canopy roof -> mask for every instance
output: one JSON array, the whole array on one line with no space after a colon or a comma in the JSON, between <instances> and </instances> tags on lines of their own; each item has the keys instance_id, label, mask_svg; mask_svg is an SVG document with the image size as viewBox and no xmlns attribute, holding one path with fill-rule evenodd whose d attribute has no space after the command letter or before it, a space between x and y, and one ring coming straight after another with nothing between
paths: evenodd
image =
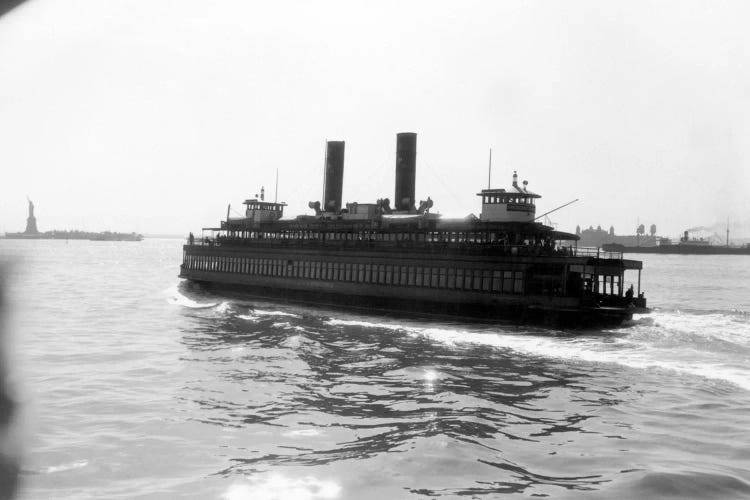
<instances>
[{"instance_id":1,"label":"canopy roof","mask_svg":"<svg viewBox=\"0 0 750 500\"><path fill-rule=\"evenodd\" d=\"M484 189L479 193L476 194L479 196L486 196L519 195L528 197L533 198L541 198L541 195L535 193L531 191L525 190L518 186L514 186L507 190L503 188Z\"/></svg>"},{"instance_id":2,"label":"canopy roof","mask_svg":"<svg viewBox=\"0 0 750 500\"><path fill-rule=\"evenodd\" d=\"M259 200L256 198L252 198L254 199L248 199L243 202L243 204L249 205L250 204L255 204L261 206L279 206L283 207L288 205L284 202L271 202Z\"/></svg>"}]
</instances>

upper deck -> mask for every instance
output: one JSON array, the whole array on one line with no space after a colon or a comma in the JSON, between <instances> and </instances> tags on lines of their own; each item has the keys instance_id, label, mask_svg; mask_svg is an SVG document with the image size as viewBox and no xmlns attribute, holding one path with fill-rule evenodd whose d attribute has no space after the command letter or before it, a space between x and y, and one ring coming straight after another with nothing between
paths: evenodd
<instances>
[{"instance_id":1,"label":"upper deck","mask_svg":"<svg viewBox=\"0 0 750 500\"><path fill-rule=\"evenodd\" d=\"M204 229L212 233L197 240L198 245L292 250L341 251L356 259L359 253L381 252L390 253L405 252L450 258L478 257L488 259L552 259L569 264L573 262L588 264L592 262L609 263L615 268L640 269L640 261L624 261L622 252L605 252L599 249L577 248L578 235L560 231L536 221L536 201L542 196L529 190L527 181L519 182L518 173L514 172L510 188L485 189L478 193L482 201L480 216L449 219L429 211L433 205L431 198L418 202L414 194L416 146L416 134L405 133L397 136L397 167L395 205L393 209L388 198L380 198L373 202L342 202L341 189L343 175L344 145L343 141L329 141L326 159L324 200L310 202L308 206L314 210L314 214L297 216L293 219L282 217L285 203L265 202L263 188L255 198L245 200L245 217L228 217L217 227Z\"/></svg>"},{"instance_id":2,"label":"upper deck","mask_svg":"<svg viewBox=\"0 0 750 500\"><path fill-rule=\"evenodd\" d=\"M541 224L503 223L489 223L478 221L417 221L385 226L357 221L330 221L313 219L284 221L261 224L254 228L220 231L214 235L197 240L193 244L239 250L245 249L254 251L316 253L327 254L331 252L356 258L366 258L378 255L391 259L412 258L417 255L433 258L482 260L487 262L504 260L525 263L540 262L608 267L614 269L639 270L643 267L640 261L623 259L623 252L610 252L595 248L580 248L575 245L575 235L559 232Z\"/></svg>"}]
</instances>

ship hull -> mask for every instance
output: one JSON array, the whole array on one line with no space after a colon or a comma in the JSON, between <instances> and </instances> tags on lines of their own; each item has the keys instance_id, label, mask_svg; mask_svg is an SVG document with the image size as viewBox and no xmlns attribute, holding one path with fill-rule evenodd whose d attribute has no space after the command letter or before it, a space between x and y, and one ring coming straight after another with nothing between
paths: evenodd
<instances>
[{"instance_id":1,"label":"ship hull","mask_svg":"<svg viewBox=\"0 0 750 500\"><path fill-rule=\"evenodd\" d=\"M322 287L311 284L271 283L279 279L262 280L232 276L219 276L215 273L188 271L179 275L207 290L223 293L238 294L244 297L308 305L318 305L339 309L400 315L405 313L440 318L458 318L474 322L503 321L571 327L581 327L599 325L617 325L632 318L635 312L648 312L644 309L628 311L618 308L581 307L578 301L574 301L528 296L517 300L498 298L487 300L474 294L454 293L394 293L392 289L378 290L379 286L346 285L338 283L332 286Z\"/></svg>"},{"instance_id":2,"label":"ship hull","mask_svg":"<svg viewBox=\"0 0 750 500\"><path fill-rule=\"evenodd\" d=\"M522 323L539 323L566 327L618 324L647 309L630 306L601 306L591 298L548 293L528 293L530 269L539 265L538 259L506 258L467 256L460 259L454 255L375 252L353 255L348 252L297 251L283 248L265 249L196 246L185 245L180 277L214 290L241 293L245 296L376 312L403 313L448 317L459 317L482 321L507 320ZM471 268L473 273L466 271L465 276L480 277L481 283L458 282L450 277L456 267ZM406 269L420 269L420 264L425 270L418 284L409 283L413 276L405 274ZM513 283L494 283L491 278L506 275L512 273ZM318 270L306 270L303 263L312 263ZM363 267L373 267L372 275L364 275ZM565 263L559 261L560 269L565 269Z\"/></svg>"}]
</instances>

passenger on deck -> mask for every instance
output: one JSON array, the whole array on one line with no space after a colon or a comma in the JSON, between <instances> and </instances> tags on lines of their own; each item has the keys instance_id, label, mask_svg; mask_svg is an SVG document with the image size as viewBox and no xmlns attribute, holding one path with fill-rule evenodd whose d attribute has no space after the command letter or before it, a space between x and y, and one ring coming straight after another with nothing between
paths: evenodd
<instances>
[{"instance_id":1,"label":"passenger on deck","mask_svg":"<svg viewBox=\"0 0 750 500\"><path fill-rule=\"evenodd\" d=\"M633 285L631 285L626 292L626 294L625 295L628 302L632 302L634 294Z\"/></svg>"}]
</instances>

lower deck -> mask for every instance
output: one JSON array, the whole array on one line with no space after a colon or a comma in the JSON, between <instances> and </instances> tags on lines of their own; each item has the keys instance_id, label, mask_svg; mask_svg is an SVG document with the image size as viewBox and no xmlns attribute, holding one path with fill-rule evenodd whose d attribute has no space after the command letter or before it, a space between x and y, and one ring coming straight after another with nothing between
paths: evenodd
<instances>
[{"instance_id":1,"label":"lower deck","mask_svg":"<svg viewBox=\"0 0 750 500\"><path fill-rule=\"evenodd\" d=\"M621 320L630 318L637 309L622 295L624 268L621 262L602 262L598 259L572 258L543 259L528 257L489 258L469 255L459 258L414 252L399 254L306 251L292 248L213 247L185 245L180 277L193 281L240 288L252 295L356 307L434 311L450 314L464 314L476 317L523 317L540 313L549 316L587 313L592 316Z\"/></svg>"}]
</instances>

